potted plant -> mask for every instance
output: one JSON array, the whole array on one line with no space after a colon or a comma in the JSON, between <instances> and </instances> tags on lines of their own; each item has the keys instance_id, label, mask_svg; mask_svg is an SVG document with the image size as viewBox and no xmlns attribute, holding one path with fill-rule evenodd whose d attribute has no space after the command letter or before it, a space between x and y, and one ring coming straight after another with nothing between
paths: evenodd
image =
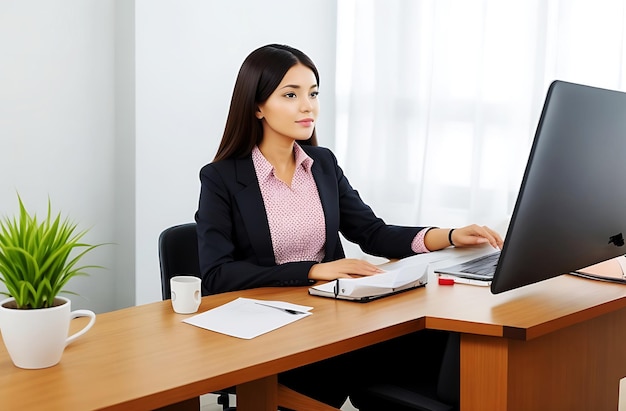
<instances>
[{"instance_id":1,"label":"potted plant","mask_svg":"<svg viewBox=\"0 0 626 411\"><path fill-rule=\"evenodd\" d=\"M64 288L73 277L86 274L85 270L96 266L78 266L79 262L84 255L102 244L92 245L80 242L86 231L77 231L77 225L66 219L61 220L61 214L53 215L49 199L47 216L40 221L35 215L29 215L19 195L19 213L17 217L0 219L0 279L7 290L0 293L10 297L0 302L0 328L5 345L14 364L21 368L45 368L58 363L66 346L90 329L95 321L95 314L88 310L71 311L71 300L58 295L62 292L75 295ZM68 338L70 319L83 316L90 317L88 324Z\"/></svg>"}]
</instances>

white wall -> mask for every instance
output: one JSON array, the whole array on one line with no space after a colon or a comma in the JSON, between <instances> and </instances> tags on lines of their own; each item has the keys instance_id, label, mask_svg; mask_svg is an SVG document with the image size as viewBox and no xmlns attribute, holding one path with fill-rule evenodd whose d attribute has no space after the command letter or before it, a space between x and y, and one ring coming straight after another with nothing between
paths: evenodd
<instances>
[{"instance_id":1,"label":"white wall","mask_svg":"<svg viewBox=\"0 0 626 411\"><path fill-rule=\"evenodd\" d=\"M28 210L44 216L49 196L54 211L70 217L82 229L90 229L84 240L94 243L118 241L114 235L115 207L114 167L115 131L114 98L114 3L110 1L86 0L58 1L34 1L2 0L0 5L0 213L3 217L13 215L18 207L16 192L20 194ZM116 245L98 248L86 257L84 263L107 266L106 270L91 270L91 277L79 277L72 281L69 288L82 296L72 298L73 308L86 307L101 311L112 308L113 289L118 277L126 274L115 271Z\"/></svg>"},{"instance_id":2,"label":"white wall","mask_svg":"<svg viewBox=\"0 0 626 411\"><path fill-rule=\"evenodd\" d=\"M12 215L17 209L16 190L20 193L29 210L44 213L49 195L54 208L89 230L86 240L93 243L113 243L91 252L84 262L106 266L106 270L91 270L91 276L73 279L70 288L81 296L72 298L74 308L90 308L97 312L161 300L157 246L158 234L167 226L193 220L199 192L198 170L212 159L221 136L236 74L247 53L266 43L284 43L300 48L315 61L320 71L323 111L318 133L323 144L331 146L334 127L335 1L305 2L282 0L251 1L147 0L0 0L0 216Z\"/></svg>"}]
</instances>

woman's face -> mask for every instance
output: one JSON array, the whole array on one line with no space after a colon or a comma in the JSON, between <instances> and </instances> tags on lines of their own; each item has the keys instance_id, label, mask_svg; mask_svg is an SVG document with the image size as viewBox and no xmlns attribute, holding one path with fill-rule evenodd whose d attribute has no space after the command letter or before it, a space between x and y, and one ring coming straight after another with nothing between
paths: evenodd
<instances>
[{"instance_id":1,"label":"woman's face","mask_svg":"<svg viewBox=\"0 0 626 411\"><path fill-rule=\"evenodd\" d=\"M316 78L312 70L301 64L297 64L289 69L278 86L266 101L258 106L257 117L262 120L263 128L263 139L273 138L297 140L306 140L310 138L314 129L319 110L318 89Z\"/></svg>"}]
</instances>

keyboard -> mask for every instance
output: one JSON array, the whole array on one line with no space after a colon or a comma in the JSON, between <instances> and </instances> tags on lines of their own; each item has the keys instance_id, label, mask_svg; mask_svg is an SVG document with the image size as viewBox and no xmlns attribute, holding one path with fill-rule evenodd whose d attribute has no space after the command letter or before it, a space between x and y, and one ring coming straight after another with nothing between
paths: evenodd
<instances>
[{"instance_id":1,"label":"keyboard","mask_svg":"<svg viewBox=\"0 0 626 411\"><path fill-rule=\"evenodd\" d=\"M468 261L444 268L435 269L435 273L453 275L460 277L487 280L492 280L497 266L500 254L500 250L496 252L482 256L476 258Z\"/></svg>"}]
</instances>

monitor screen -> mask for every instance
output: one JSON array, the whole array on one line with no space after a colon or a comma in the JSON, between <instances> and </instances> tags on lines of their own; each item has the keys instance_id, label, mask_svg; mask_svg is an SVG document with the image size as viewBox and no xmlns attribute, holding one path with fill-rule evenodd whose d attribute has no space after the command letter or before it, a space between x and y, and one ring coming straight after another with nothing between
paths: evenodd
<instances>
[{"instance_id":1,"label":"monitor screen","mask_svg":"<svg viewBox=\"0 0 626 411\"><path fill-rule=\"evenodd\" d=\"M583 268L626 253L623 237L626 229L626 93L560 81L555 81L550 85L534 139L520 189L491 286L491 290L494 294L520 287Z\"/></svg>"}]
</instances>

